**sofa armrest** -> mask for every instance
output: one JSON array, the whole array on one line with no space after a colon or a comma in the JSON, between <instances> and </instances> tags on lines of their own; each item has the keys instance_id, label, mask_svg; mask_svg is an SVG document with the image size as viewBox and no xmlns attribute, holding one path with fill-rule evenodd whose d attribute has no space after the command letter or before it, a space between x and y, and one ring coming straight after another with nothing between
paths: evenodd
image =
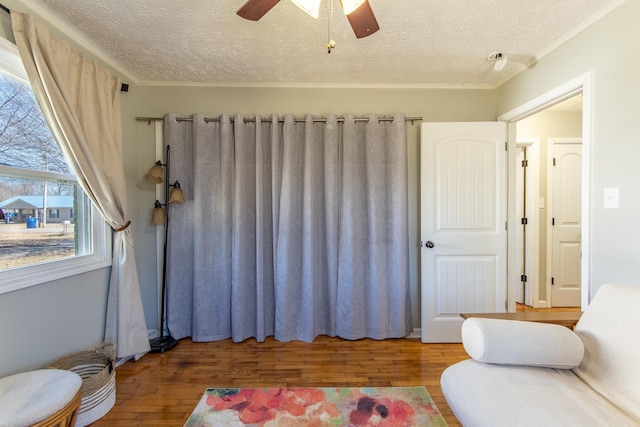
<instances>
[{"instance_id":1,"label":"sofa armrest","mask_svg":"<svg viewBox=\"0 0 640 427\"><path fill-rule=\"evenodd\" d=\"M579 337L571 330L562 326L551 324L486 318L472 318L465 319L462 326L462 339L464 348L471 358L479 362L493 364L520 365L564 369L571 369L577 367L581 362L584 356L584 346Z\"/></svg>"}]
</instances>

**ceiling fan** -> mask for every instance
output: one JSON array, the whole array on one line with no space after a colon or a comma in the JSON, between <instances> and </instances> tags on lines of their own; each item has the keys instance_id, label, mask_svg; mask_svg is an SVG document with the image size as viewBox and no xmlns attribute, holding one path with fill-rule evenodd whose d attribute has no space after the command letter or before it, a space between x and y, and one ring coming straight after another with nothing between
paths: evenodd
<instances>
[{"instance_id":1,"label":"ceiling fan","mask_svg":"<svg viewBox=\"0 0 640 427\"><path fill-rule=\"evenodd\" d=\"M369 36L379 30L379 26L368 0L341 0L344 12L357 38L361 38ZM246 19L256 21L260 19L281 0L248 0L237 12L238 15ZM315 18L317 18L319 7L321 0L291 0L298 6Z\"/></svg>"}]
</instances>

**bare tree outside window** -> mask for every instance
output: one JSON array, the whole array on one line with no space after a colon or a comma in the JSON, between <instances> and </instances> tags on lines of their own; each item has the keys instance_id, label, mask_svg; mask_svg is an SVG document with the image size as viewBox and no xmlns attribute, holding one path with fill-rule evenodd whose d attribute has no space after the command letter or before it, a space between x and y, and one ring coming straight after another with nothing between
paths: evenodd
<instances>
[{"instance_id":1,"label":"bare tree outside window","mask_svg":"<svg viewBox=\"0 0 640 427\"><path fill-rule=\"evenodd\" d=\"M71 173L64 159L57 143L51 134L31 89L27 85L0 75L0 157L5 165L40 170L45 170L67 174Z\"/></svg>"},{"instance_id":2,"label":"bare tree outside window","mask_svg":"<svg viewBox=\"0 0 640 427\"><path fill-rule=\"evenodd\" d=\"M58 145L51 133L30 87L0 74L0 169L0 208L4 218L0 226L0 270L67 257L75 256L77 252L74 211L78 208L76 199L78 188ZM60 179L61 176L71 176L71 180ZM31 170L33 178L28 177Z\"/></svg>"}]
</instances>

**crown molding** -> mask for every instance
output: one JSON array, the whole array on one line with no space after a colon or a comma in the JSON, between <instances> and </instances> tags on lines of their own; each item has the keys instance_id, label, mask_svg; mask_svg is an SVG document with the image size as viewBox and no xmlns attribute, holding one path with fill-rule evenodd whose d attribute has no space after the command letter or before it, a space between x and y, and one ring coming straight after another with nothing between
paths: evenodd
<instances>
[{"instance_id":1,"label":"crown molding","mask_svg":"<svg viewBox=\"0 0 640 427\"><path fill-rule=\"evenodd\" d=\"M101 47L83 33L62 18L45 7L31 0L3 0L2 3L11 10L15 10L22 13L28 13L33 15L57 31L82 48L85 52L104 63L116 71L131 83L138 84L139 82L131 72L122 64L116 60Z\"/></svg>"},{"instance_id":2,"label":"crown molding","mask_svg":"<svg viewBox=\"0 0 640 427\"><path fill-rule=\"evenodd\" d=\"M608 5L579 25L568 32L562 37L542 51L536 56L536 61L537 61L551 52L581 32L624 3L626 0L618 0Z\"/></svg>"},{"instance_id":3,"label":"crown molding","mask_svg":"<svg viewBox=\"0 0 640 427\"><path fill-rule=\"evenodd\" d=\"M139 81L129 69L115 59L96 43L68 22L44 6L37 3L33 0L2 0L3 4L10 9L22 12L31 13L66 36L89 54L103 62L116 71L131 83L142 86L169 87L210 87L233 88L289 88L296 89L319 88L346 89L401 89L464 90L493 90L499 87L526 69L525 67L499 81L494 84L432 84L410 83L405 84L381 83L279 83L257 82L192 82L170 81ZM604 8L580 25L570 30L561 38L554 43L548 46L535 57L534 63L560 46L627 1L628 0L617 0Z\"/></svg>"},{"instance_id":4,"label":"crown molding","mask_svg":"<svg viewBox=\"0 0 640 427\"><path fill-rule=\"evenodd\" d=\"M505 83L514 78L536 63L545 56L553 51L575 36L583 31L609 13L628 0L617 0L604 8L579 25L568 32L562 37L537 54L530 64L522 68L516 73L496 83L492 89L496 89Z\"/></svg>"},{"instance_id":5,"label":"crown molding","mask_svg":"<svg viewBox=\"0 0 640 427\"><path fill-rule=\"evenodd\" d=\"M141 86L166 87L209 87L232 88L277 88L300 89L394 89L398 90L407 89L431 89L436 90L440 89L449 90L453 89L462 90L490 90L495 89L495 85L463 84L431 84L409 83L405 84L369 83L279 83L257 82L194 82L172 81L141 81L137 84Z\"/></svg>"}]
</instances>

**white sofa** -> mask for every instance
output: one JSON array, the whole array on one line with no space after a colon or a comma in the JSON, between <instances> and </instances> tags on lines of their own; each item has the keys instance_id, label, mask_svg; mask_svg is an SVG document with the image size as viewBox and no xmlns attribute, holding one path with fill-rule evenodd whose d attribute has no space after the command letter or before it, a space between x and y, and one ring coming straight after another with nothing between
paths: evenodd
<instances>
[{"instance_id":1,"label":"white sofa","mask_svg":"<svg viewBox=\"0 0 640 427\"><path fill-rule=\"evenodd\" d=\"M601 287L573 331L558 325L490 319L470 318L463 323L462 332L463 344L471 359L460 362L446 369L441 376L442 391L450 407L463 426L640 426L640 287L616 284L606 284Z\"/></svg>"}]
</instances>

